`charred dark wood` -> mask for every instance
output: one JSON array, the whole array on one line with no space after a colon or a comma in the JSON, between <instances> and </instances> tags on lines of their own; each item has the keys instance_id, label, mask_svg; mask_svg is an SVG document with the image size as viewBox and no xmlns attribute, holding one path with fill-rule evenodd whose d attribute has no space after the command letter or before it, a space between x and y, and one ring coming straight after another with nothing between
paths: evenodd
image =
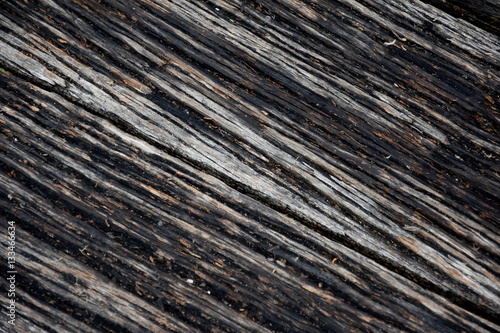
<instances>
[{"instance_id":1,"label":"charred dark wood","mask_svg":"<svg viewBox=\"0 0 500 333\"><path fill-rule=\"evenodd\" d=\"M474 25L500 36L500 1L494 0L424 0L424 2L431 4L456 17L470 22Z\"/></svg>"},{"instance_id":2,"label":"charred dark wood","mask_svg":"<svg viewBox=\"0 0 500 333\"><path fill-rule=\"evenodd\" d=\"M499 332L500 290L499 120L500 38L424 3L374 0L306 1L55 1L2 2L0 13L0 218L3 227L2 244L7 248L7 222L16 225L16 327L18 332L159 332L166 331L261 332L404 332ZM0 299L5 305L10 299L2 292ZM4 320L0 330L13 329Z\"/></svg>"},{"instance_id":3,"label":"charred dark wood","mask_svg":"<svg viewBox=\"0 0 500 333\"><path fill-rule=\"evenodd\" d=\"M496 21L500 20L500 3L495 0L474 0L476 1L468 0L451 0L451 2L456 4L466 9L471 13L477 15L489 18Z\"/></svg>"}]
</instances>

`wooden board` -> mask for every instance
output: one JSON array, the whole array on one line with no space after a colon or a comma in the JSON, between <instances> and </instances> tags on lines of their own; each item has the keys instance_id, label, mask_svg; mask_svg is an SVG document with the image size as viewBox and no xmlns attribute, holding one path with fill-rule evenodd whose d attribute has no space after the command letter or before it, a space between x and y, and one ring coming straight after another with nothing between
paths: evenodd
<instances>
[{"instance_id":1,"label":"wooden board","mask_svg":"<svg viewBox=\"0 0 500 333\"><path fill-rule=\"evenodd\" d=\"M3 247L9 246L8 222L15 226L15 298L1 293L2 304L16 300L15 327L2 320L1 332L402 332L499 332L500 290L499 120L500 38L419 1L406 2L375 0L308 1L85 1L45 0L2 2L0 16L0 214Z\"/></svg>"}]
</instances>

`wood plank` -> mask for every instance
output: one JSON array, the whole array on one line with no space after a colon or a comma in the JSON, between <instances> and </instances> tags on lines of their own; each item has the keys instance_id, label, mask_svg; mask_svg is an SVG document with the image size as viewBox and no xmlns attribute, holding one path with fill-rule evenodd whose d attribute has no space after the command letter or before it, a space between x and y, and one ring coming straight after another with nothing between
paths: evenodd
<instances>
[{"instance_id":1,"label":"wood plank","mask_svg":"<svg viewBox=\"0 0 500 333\"><path fill-rule=\"evenodd\" d=\"M497 331L500 306L499 275L499 126L500 38L424 3L389 3L380 0L306 1L42 1L3 4L0 13L0 220L16 222L17 329L53 332L115 332L166 331L261 332L338 331L411 332Z\"/></svg>"}]
</instances>

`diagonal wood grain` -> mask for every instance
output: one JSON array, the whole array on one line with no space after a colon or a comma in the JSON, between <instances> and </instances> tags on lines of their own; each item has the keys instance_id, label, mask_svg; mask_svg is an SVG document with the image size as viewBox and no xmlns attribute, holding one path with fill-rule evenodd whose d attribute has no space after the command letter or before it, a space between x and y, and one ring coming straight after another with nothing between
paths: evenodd
<instances>
[{"instance_id":1,"label":"diagonal wood grain","mask_svg":"<svg viewBox=\"0 0 500 333\"><path fill-rule=\"evenodd\" d=\"M499 294L499 121L498 116L500 40L495 36L425 4L376 1L69 1L3 2L0 14L0 106L0 215L3 222L17 222L18 318L20 325L47 332L274 331L492 332L498 330Z\"/></svg>"}]
</instances>

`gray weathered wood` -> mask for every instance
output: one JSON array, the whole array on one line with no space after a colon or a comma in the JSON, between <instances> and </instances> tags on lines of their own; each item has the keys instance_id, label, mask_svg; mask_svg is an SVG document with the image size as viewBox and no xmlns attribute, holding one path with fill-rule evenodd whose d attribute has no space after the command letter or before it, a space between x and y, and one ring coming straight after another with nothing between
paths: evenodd
<instances>
[{"instance_id":1,"label":"gray weathered wood","mask_svg":"<svg viewBox=\"0 0 500 333\"><path fill-rule=\"evenodd\" d=\"M499 276L499 126L500 38L424 3L374 0L312 1L43 1L2 3L0 14L0 220L16 222L17 288L17 331L56 332L158 332L165 331L344 332L353 331L414 332L497 331L500 305ZM4 292L0 298L5 305L8 300ZM0 330L10 329L3 321Z\"/></svg>"}]
</instances>

